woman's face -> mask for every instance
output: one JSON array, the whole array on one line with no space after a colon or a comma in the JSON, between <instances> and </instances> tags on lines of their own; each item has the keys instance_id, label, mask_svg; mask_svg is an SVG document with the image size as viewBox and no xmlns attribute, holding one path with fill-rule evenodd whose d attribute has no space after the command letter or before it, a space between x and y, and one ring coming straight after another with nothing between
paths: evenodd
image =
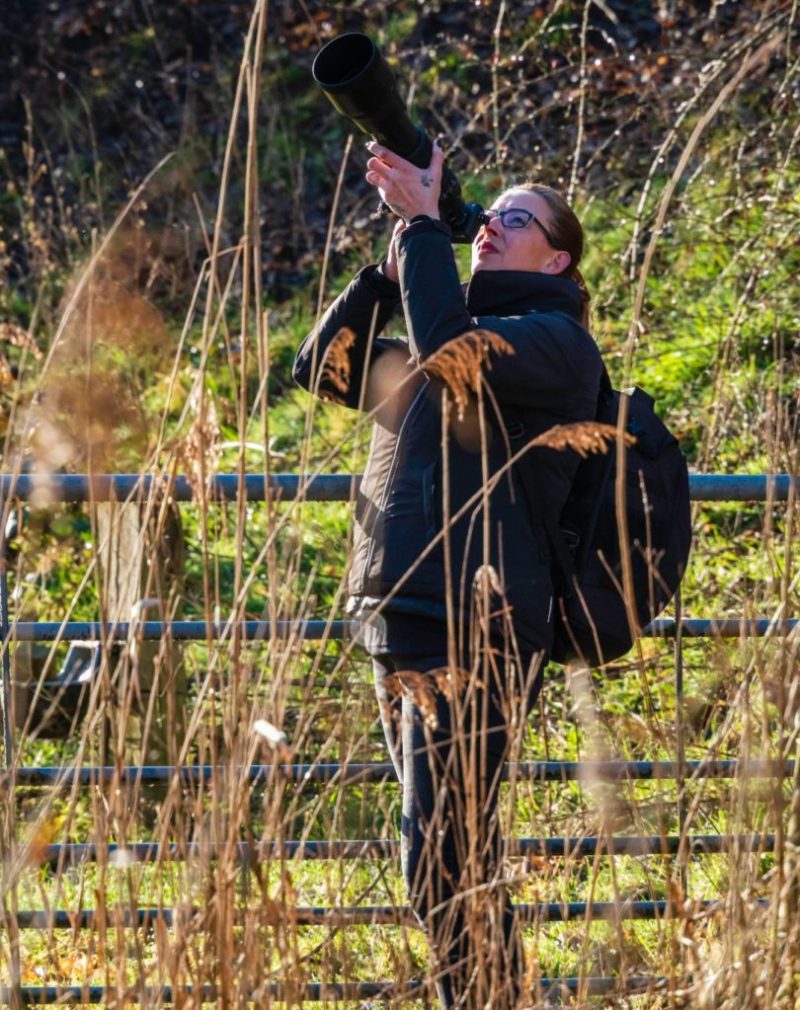
<instances>
[{"instance_id":1,"label":"woman's face","mask_svg":"<svg viewBox=\"0 0 800 1010\"><path fill-rule=\"evenodd\" d=\"M568 253L551 245L541 226L549 233L551 221L548 204L540 194L521 189L511 189L499 197L489 211L499 212L518 208L534 215L523 228L511 228L504 225L500 217L494 213L487 224L482 225L472 245L472 273L482 270L511 270L539 272L555 275L559 274L569 266L570 258Z\"/></svg>"}]
</instances>

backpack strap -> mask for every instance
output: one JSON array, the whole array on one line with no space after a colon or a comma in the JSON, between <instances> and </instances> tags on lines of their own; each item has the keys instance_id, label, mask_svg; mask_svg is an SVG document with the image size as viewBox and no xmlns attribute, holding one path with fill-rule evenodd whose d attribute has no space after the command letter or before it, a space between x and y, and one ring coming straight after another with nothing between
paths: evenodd
<instances>
[{"instance_id":1,"label":"backpack strap","mask_svg":"<svg viewBox=\"0 0 800 1010\"><path fill-rule=\"evenodd\" d=\"M613 389L609 375L604 362L602 364L602 372L600 378L598 401L601 397L613 395Z\"/></svg>"},{"instance_id":2,"label":"backpack strap","mask_svg":"<svg viewBox=\"0 0 800 1010\"><path fill-rule=\"evenodd\" d=\"M540 492L538 477L534 469L532 460L528 454L522 456L516 465L527 501L529 513L534 530L538 536L543 535L551 555L551 561L559 576L561 584L559 588L562 596L567 597L571 595L575 577L574 561L551 509L546 507Z\"/></svg>"},{"instance_id":3,"label":"backpack strap","mask_svg":"<svg viewBox=\"0 0 800 1010\"><path fill-rule=\"evenodd\" d=\"M552 563L560 579L560 591L563 598L569 599L572 595L576 579L576 569L575 558L566 543L558 522L551 509L547 508L541 494L539 481L530 455L526 453L517 461L516 466L527 502L532 525L538 537L543 535L550 550ZM607 369L603 362L598 394L598 407L601 400L613 396L613 389ZM595 528L611 469L609 465L605 469L601 488L599 488L590 526ZM524 424L516 421L514 434L509 433L513 439L525 435Z\"/></svg>"}]
</instances>

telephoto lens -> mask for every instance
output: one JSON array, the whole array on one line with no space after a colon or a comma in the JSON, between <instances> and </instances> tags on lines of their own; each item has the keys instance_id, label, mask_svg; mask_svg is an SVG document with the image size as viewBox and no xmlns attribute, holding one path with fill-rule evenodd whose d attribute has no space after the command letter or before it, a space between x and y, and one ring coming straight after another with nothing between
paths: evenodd
<instances>
[{"instance_id":1,"label":"telephoto lens","mask_svg":"<svg viewBox=\"0 0 800 1010\"><path fill-rule=\"evenodd\" d=\"M400 95L395 75L372 39L362 33L353 32L337 36L321 49L312 63L312 76L339 112L354 123L359 129L402 157L421 168L429 166L432 154L432 142L423 130L410 119L405 103ZM442 218L450 228L454 242L472 243L484 219L484 212L477 203L465 204L458 179L446 165L443 172L439 207Z\"/></svg>"}]
</instances>

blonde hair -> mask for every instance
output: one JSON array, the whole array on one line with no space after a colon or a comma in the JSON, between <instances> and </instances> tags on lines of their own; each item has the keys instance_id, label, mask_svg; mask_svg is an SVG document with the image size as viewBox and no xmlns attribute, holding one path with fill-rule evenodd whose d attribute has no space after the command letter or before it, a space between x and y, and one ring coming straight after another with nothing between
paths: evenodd
<instances>
[{"instance_id":1,"label":"blonde hair","mask_svg":"<svg viewBox=\"0 0 800 1010\"><path fill-rule=\"evenodd\" d=\"M581 324L588 329L590 324L590 307L591 297L579 268L584 248L584 235L582 226L577 216L559 191L543 183L529 182L512 188L534 193L542 197L548 205L550 219L547 223L548 232L552 235L556 248L567 252L570 256L570 264L559 274L575 281L579 288L581 301L580 316Z\"/></svg>"}]
</instances>

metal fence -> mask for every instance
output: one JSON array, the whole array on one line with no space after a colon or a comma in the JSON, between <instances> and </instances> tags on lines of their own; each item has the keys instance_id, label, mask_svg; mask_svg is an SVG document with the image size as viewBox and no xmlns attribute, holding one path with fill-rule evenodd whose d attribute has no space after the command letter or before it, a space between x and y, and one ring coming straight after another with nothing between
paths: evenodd
<instances>
[{"instance_id":1,"label":"metal fence","mask_svg":"<svg viewBox=\"0 0 800 1010\"><path fill-rule=\"evenodd\" d=\"M241 640L256 642L289 635L308 640L343 638L349 631L347 621L266 622L146 621L111 624L96 622L27 622L10 620L6 565L0 569L0 632L3 638L4 789L36 785L89 786L111 781L168 782L175 777L190 783L209 779L218 771L214 766L19 767L11 759L13 743L9 716L10 648L13 643L99 639L105 643L131 636L155 640L168 633L174 641L226 640L236 631ZM659 780L679 783L708 778L780 778L794 774L791 761L685 760L682 735L677 733L675 761L538 761L507 766L504 775L537 782ZM510 854L584 857L632 855L700 855L726 852L771 851L776 843L772 835L769 834L521 838L510 841ZM349 501L358 489L360 475L284 475L238 474L213 477L204 496L207 503L234 501ZM144 501L153 491L167 493L177 502L193 502L196 494L188 478L164 480L151 475L120 474L99 476L61 475L48 477L44 484L50 502ZM798 626L795 618L687 619L679 616L652 622L644 635L675 640L676 703L680 712L684 699L682 642L686 638L786 637ZM238 843L234 855L245 865L265 858L340 859L392 859L400 848L394 840L345 840ZM67 843L46 846L40 855L42 862L60 870L123 852L128 863L218 857L214 846L136 842L123 846ZM693 501L773 503L795 499L800 481L787 475L694 475L689 478ZM670 901L594 902L519 904L517 910L524 922L549 922L665 918L676 912ZM394 769L389 763L257 765L238 770L255 783L279 775L295 783L334 783L340 785L393 780ZM292 911L297 925L415 924L409 908L360 906L356 907L299 907ZM598 994L660 990L667 980L655 976L541 978L542 992ZM102 987L77 984L66 986L0 986L0 1002L45 1003L63 1002L102 1003L118 994ZM93 910L16 910L14 920L19 929L94 929L97 920ZM305 1001L390 997L396 991L392 982L378 981L355 983L321 982L307 984L300 994ZM170 928L180 913L165 909L142 908L125 912L117 926L145 928L159 922ZM0 475L0 497L25 500L42 490L43 481L30 475ZM125 993L128 1001L171 1003L193 990L141 986ZM213 985L196 992L206 1002L218 995ZM281 985L267 987L274 998L282 998ZM716 901L699 901L698 907L713 908ZM418 983L403 990L412 999Z\"/></svg>"}]
</instances>

